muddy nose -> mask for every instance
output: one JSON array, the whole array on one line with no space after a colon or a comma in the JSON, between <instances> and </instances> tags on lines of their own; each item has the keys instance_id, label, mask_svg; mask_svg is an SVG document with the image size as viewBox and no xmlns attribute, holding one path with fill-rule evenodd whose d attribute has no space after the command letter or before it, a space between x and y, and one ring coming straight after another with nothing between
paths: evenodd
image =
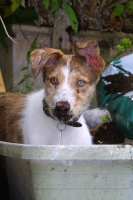
<instances>
[{"instance_id":1,"label":"muddy nose","mask_svg":"<svg viewBox=\"0 0 133 200\"><path fill-rule=\"evenodd\" d=\"M64 101L60 102L57 102L56 105L56 109L55 107L56 111L56 112L60 113L62 116L62 114L66 114L70 109L70 104L67 102L62 102Z\"/></svg>"}]
</instances>

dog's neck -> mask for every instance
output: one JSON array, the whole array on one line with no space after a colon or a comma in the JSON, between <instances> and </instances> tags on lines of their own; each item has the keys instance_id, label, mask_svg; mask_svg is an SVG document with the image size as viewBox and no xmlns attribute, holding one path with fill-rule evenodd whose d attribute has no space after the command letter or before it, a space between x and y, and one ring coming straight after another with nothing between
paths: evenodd
<instances>
[{"instance_id":1,"label":"dog's neck","mask_svg":"<svg viewBox=\"0 0 133 200\"><path fill-rule=\"evenodd\" d=\"M50 110L45 98L42 100L43 106L43 110L48 117L50 117L55 120L55 118L50 114ZM81 127L82 125L82 124L78 122L69 121L65 121L63 122L59 122L62 124L63 123L70 126L75 127Z\"/></svg>"}]
</instances>

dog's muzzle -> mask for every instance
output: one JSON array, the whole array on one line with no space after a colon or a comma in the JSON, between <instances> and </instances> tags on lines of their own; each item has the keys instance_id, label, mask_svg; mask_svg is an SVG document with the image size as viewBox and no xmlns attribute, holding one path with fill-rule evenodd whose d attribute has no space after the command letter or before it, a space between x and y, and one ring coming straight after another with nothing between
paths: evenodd
<instances>
[{"instance_id":1,"label":"dog's muzzle","mask_svg":"<svg viewBox=\"0 0 133 200\"><path fill-rule=\"evenodd\" d=\"M72 115L73 116L71 111L70 110L70 104L69 103L65 101L60 101L62 102L57 102L55 107L54 110L54 115L61 121L68 121L71 117L72 119Z\"/></svg>"},{"instance_id":2,"label":"dog's muzzle","mask_svg":"<svg viewBox=\"0 0 133 200\"><path fill-rule=\"evenodd\" d=\"M81 123L77 122L77 120L70 121L72 120L69 119L71 119L73 115L71 111L70 110L70 104L67 102L57 102L55 107L53 115L51 115L51 112L49 107L45 99L43 99L43 109L46 115L54 119L55 119L56 116L59 120L60 121L66 124L67 125L69 125L75 127L81 127L82 125Z\"/></svg>"}]
</instances>

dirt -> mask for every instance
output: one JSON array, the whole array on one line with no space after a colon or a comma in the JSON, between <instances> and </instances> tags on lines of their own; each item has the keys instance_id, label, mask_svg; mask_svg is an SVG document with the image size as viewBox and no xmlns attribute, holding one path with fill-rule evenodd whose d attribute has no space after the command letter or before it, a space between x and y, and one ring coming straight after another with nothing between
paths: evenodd
<instances>
[{"instance_id":1,"label":"dirt","mask_svg":"<svg viewBox=\"0 0 133 200\"><path fill-rule=\"evenodd\" d=\"M133 91L133 74L128 71L125 70L118 66L114 66L120 69L122 71L128 75L126 76L122 73L112 75L108 75L108 76L102 78L106 81L110 83L106 85L104 89L107 91L107 94L112 93L110 94L117 93L122 93L117 96L123 95L131 91Z\"/></svg>"},{"instance_id":2,"label":"dirt","mask_svg":"<svg viewBox=\"0 0 133 200\"><path fill-rule=\"evenodd\" d=\"M118 68L122 73L112 75L109 75L105 77L102 78L109 83L103 88L105 89L107 94L113 94L118 93L118 95L113 98L115 99L131 91L133 91L133 74L128 71L125 70L118 66L114 66ZM124 142L125 137L118 131L117 130L114 125L113 122L109 122L99 126L92 130L92 134L94 137L94 144L123 144ZM126 73L127 76L126 77L123 73Z\"/></svg>"},{"instance_id":3,"label":"dirt","mask_svg":"<svg viewBox=\"0 0 133 200\"><path fill-rule=\"evenodd\" d=\"M106 144L124 144L124 141L125 137L118 131L116 129L113 123L114 122L108 122L106 123L101 125L97 127L92 130L91 129L91 133L93 137L93 143L96 144L100 145L101 143L101 145Z\"/></svg>"}]
</instances>

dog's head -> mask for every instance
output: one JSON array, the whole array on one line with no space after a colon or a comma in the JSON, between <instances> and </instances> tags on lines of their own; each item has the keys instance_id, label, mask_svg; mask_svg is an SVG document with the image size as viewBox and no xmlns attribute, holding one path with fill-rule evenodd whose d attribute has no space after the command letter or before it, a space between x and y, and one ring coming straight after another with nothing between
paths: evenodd
<instances>
[{"instance_id":1,"label":"dog's head","mask_svg":"<svg viewBox=\"0 0 133 200\"><path fill-rule=\"evenodd\" d=\"M46 96L45 98L49 108L50 115L55 118L57 118L61 121L67 121L71 120L73 121L77 121L84 110L88 107L91 100L95 91L95 87L99 79L99 75L100 75L104 68L105 64L103 60L100 56L100 51L97 42L93 40L87 42L81 43L77 43L74 45L75 55L65 55L62 51L55 49L50 48L40 49L35 50L31 54L30 60L32 73L35 78L42 70L43 76Z\"/></svg>"}]
</instances>

